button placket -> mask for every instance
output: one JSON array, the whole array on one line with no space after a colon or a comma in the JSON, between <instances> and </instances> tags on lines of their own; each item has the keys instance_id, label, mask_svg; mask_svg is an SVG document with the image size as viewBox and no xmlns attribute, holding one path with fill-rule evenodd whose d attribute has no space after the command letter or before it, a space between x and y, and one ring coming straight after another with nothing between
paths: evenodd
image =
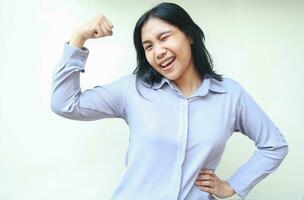
<instances>
[{"instance_id":1,"label":"button placket","mask_svg":"<svg viewBox=\"0 0 304 200\"><path fill-rule=\"evenodd\" d=\"M179 122L178 135L177 137L179 145L180 143L178 150L178 154L176 165L176 177L173 178L173 182L172 182L174 199L178 199L181 182L182 174L182 166L185 159L188 130L188 107L189 101L183 98L180 101Z\"/></svg>"}]
</instances>

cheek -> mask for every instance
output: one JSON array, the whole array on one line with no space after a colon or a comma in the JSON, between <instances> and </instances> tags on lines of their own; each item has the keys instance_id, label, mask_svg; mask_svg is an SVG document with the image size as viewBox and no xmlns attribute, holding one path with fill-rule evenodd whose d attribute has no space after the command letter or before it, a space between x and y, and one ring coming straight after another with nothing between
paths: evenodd
<instances>
[{"instance_id":1,"label":"cheek","mask_svg":"<svg viewBox=\"0 0 304 200\"><path fill-rule=\"evenodd\" d=\"M191 46L188 44L184 44L186 45L182 45L185 47L180 50L180 55L183 61L183 62L187 63L191 60L192 56L192 55L191 51L192 53Z\"/></svg>"},{"instance_id":2,"label":"cheek","mask_svg":"<svg viewBox=\"0 0 304 200\"><path fill-rule=\"evenodd\" d=\"M168 48L174 52L180 59L180 61L184 62L189 59L190 56L191 58L191 48L190 44L186 41L182 40L172 40L168 46Z\"/></svg>"},{"instance_id":3,"label":"cheek","mask_svg":"<svg viewBox=\"0 0 304 200\"><path fill-rule=\"evenodd\" d=\"M147 52L145 55L148 62L154 69L155 67L156 64L154 59L153 56L152 52Z\"/></svg>"}]
</instances>

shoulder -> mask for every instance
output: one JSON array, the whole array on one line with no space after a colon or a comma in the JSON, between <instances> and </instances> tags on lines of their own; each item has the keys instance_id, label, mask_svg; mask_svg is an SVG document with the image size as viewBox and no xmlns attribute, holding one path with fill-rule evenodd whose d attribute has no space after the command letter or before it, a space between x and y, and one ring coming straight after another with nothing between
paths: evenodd
<instances>
[{"instance_id":1,"label":"shoulder","mask_svg":"<svg viewBox=\"0 0 304 200\"><path fill-rule=\"evenodd\" d=\"M228 77L223 77L221 82L217 80L212 78L211 81L211 88L215 88L216 90L220 90L227 94L234 95L240 95L243 89L242 85L236 80L232 78Z\"/></svg>"},{"instance_id":2,"label":"shoulder","mask_svg":"<svg viewBox=\"0 0 304 200\"><path fill-rule=\"evenodd\" d=\"M240 82L232 78L228 77L223 77L223 79L224 80L220 81L215 80L213 81L220 82L227 91L231 91L240 90L242 89L242 86Z\"/></svg>"},{"instance_id":3,"label":"shoulder","mask_svg":"<svg viewBox=\"0 0 304 200\"><path fill-rule=\"evenodd\" d=\"M122 88L127 87L134 78L133 74L126 74L128 75L124 75L117 78L108 83L104 84L107 85L111 85L115 86L114 85Z\"/></svg>"},{"instance_id":4,"label":"shoulder","mask_svg":"<svg viewBox=\"0 0 304 200\"><path fill-rule=\"evenodd\" d=\"M129 87L131 82L132 82L133 76L132 74L127 74L129 75L124 75L116 78L109 82L95 86L94 89L97 93L102 92L102 93L106 92L113 95L119 96L123 94L127 91Z\"/></svg>"}]
</instances>

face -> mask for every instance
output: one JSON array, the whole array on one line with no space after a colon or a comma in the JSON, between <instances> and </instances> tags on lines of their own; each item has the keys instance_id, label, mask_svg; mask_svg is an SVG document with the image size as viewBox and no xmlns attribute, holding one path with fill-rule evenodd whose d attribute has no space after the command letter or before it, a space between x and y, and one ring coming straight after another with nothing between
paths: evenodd
<instances>
[{"instance_id":1,"label":"face","mask_svg":"<svg viewBox=\"0 0 304 200\"><path fill-rule=\"evenodd\" d=\"M188 71L193 71L194 67L191 51L191 42L190 38L185 35L181 30L165 21L155 17L151 17L143 26L141 32L142 42L146 57L147 60L152 67L158 72L162 75L170 80L177 81L183 77Z\"/></svg>"}]
</instances>

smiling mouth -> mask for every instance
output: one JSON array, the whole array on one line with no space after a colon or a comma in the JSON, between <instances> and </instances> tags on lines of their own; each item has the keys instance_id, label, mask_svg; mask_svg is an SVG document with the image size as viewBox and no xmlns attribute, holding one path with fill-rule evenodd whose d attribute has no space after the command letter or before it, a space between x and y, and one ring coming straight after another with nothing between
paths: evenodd
<instances>
[{"instance_id":1,"label":"smiling mouth","mask_svg":"<svg viewBox=\"0 0 304 200\"><path fill-rule=\"evenodd\" d=\"M166 68L170 66L175 60L175 57L172 57L170 58L166 61L160 64L161 68Z\"/></svg>"}]
</instances>

